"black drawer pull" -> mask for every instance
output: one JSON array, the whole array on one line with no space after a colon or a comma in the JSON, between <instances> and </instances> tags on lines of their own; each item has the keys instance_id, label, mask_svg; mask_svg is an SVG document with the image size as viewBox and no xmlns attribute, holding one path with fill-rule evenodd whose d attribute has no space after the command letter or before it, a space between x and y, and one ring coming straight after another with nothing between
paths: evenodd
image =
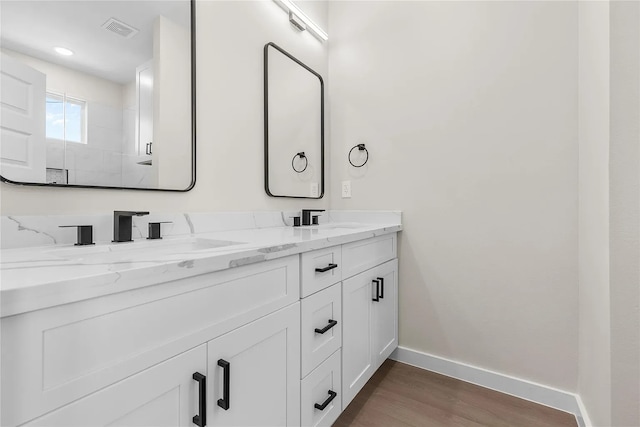
<instances>
[{"instance_id":1,"label":"black drawer pull","mask_svg":"<svg viewBox=\"0 0 640 427\"><path fill-rule=\"evenodd\" d=\"M383 299L384 297L384 278L378 277L377 280L379 280L381 284L381 288L379 296L380 299Z\"/></svg>"},{"instance_id":2,"label":"black drawer pull","mask_svg":"<svg viewBox=\"0 0 640 427\"><path fill-rule=\"evenodd\" d=\"M319 272L320 273L328 271L334 269L338 267L338 265L333 263L329 263L327 267L321 268L315 268L315 272Z\"/></svg>"},{"instance_id":3,"label":"black drawer pull","mask_svg":"<svg viewBox=\"0 0 640 427\"><path fill-rule=\"evenodd\" d=\"M223 408L224 410L228 410L230 405L229 399L230 393L229 394L230 382L230 363L222 359L218 359L217 365L223 368L223 399L218 399L217 403L219 407Z\"/></svg>"},{"instance_id":4,"label":"black drawer pull","mask_svg":"<svg viewBox=\"0 0 640 427\"><path fill-rule=\"evenodd\" d=\"M329 404L337 395L337 393L331 390L328 391L329 397L321 404L315 403L314 406L317 409L321 410L321 411L325 409Z\"/></svg>"},{"instance_id":5,"label":"black drawer pull","mask_svg":"<svg viewBox=\"0 0 640 427\"><path fill-rule=\"evenodd\" d=\"M195 372L192 376L193 379L199 383L199 414L194 416L193 416L192 420L194 424L200 427L206 427L206 404L207 406L206 397L206 377L198 372Z\"/></svg>"},{"instance_id":6,"label":"black drawer pull","mask_svg":"<svg viewBox=\"0 0 640 427\"><path fill-rule=\"evenodd\" d=\"M380 288L380 281L376 279L375 279L371 281L376 284L375 297L371 299L373 300L371 301L378 302L379 302Z\"/></svg>"},{"instance_id":7,"label":"black drawer pull","mask_svg":"<svg viewBox=\"0 0 640 427\"><path fill-rule=\"evenodd\" d=\"M323 334L325 333L332 328L337 325L338 322L335 320L329 319L328 322L329 322L328 325L321 329L317 328L315 328L315 332L319 334Z\"/></svg>"}]
</instances>

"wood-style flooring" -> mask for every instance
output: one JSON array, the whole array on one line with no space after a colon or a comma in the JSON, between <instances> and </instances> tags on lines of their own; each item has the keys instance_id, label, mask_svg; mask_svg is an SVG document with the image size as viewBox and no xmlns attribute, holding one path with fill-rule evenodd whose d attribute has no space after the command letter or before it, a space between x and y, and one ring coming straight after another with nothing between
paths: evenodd
<instances>
[{"instance_id":1,"label":"wood-style flooring","mask_svg":"<svg viewBox=\"0 0 640 427\"><path fill-rule=\"evenodd\" d=\"M475 427L487 426L494 427L538 427L542 426L565 427L576 427L577 423L574 415L428 371L390 360L387 360L350 404L337 420L333 427L393 427L397 426L442 427L446 426Z\"/></svg>"}]
</instances>

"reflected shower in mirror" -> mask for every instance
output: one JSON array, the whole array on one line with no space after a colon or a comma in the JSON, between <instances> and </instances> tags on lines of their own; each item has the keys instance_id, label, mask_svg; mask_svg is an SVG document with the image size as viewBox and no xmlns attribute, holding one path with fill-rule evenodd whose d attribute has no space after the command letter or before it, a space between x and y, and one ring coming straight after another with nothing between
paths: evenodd
<instances>
[{"instance_id":1,"label":"reflected shower in mirror","mask_svg":"<svg viewBox=\"0 0 640 427\"><path fill-rule=\"evenodd\" d=\"M185 191L194 184L194 164L192 54L194 2L187 0L110 1L106 0L35 1L3 1L0 5L1 105L0 174L4 181L28 184L153 189Z\"/></svg>"},{"instance_id":2,"label":"reflected shower in mirror","mask_svg":"<svg viewBox=\"0 0 640 427\"><path fill-rule=\"evenodd\" d=\"M264 47L265 107L265 188L268 195L276 197L321 198L324 192L324 109L323 79L320 75L275 44L269 43Z\"/></svg>"}]
</instances>

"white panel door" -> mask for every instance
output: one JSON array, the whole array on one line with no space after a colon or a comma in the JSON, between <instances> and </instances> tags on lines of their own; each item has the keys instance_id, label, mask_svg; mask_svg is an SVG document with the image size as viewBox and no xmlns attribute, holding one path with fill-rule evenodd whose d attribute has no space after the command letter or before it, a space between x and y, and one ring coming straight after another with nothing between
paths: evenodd
<instances>
[{"instance_id":1,"label":"white panel door","mask_svg":"<svg viewBox=\"0 0 640 427\"><path fill-rule=\"evenodd\" d=\"M12 181L42 183L46 181L45 113L46 107L46 75L2 53L0 57L0 102L1 106L0 139L0 175Z\"/></svg>"},{"instance_id":2,"label":"white panel door","mask_svg":"<svg viewBox=\"0 0 640 427\"><path fill-rule=\"evenodd\" d=\"M208 347L208 426L262 426L292 426L300 424L300 308L298 302L281 310L233 331L209 342Z\"/></svg>"},{"instance_id":3,"label":"white panel door","mask_svg":"<svg viewBox=\"0 0 640 427\"><path fill-rule=\"evenodd\" d=\"M24 425L30 427L49 427L62 426L66 427L111 426L131 427L138 426L169 427L182 427L193 426L193 416L200 415L199 400L199 383L192 378L195 372L206 375L207 362L206 345L202 345L166 361L37 419Z\"/></svg>"},{"instance_id":4,"label":"white panel door","mask_svg":"<svg viewBox=\"0 0 640 427\"><path fill-rule=\"evenodd\" d=\"M376 362L376 369L384 362L398 345L398 312L397 281L398 261L395 259L373 269L373 279L380 281L380 290L379 301L373 303L373 317L374 321L372 330L374 335L373 342L373 346L374 358Z\"/></svg>"},{"instance_id":5,"label":"white panel door","mask_svg":"<svg viewBox=\"0 0 640 427\"><path fill-rule=\"evenodd\" d=\"M351 401L372 375L375 370L373 354L372 332L373 318L372 299L374 295L375 287L372 281L371 271L366 271L343 282L343 297L342 306L343 310L342 389L342 407L346 408Z\"/></svg>"}]
</instances>

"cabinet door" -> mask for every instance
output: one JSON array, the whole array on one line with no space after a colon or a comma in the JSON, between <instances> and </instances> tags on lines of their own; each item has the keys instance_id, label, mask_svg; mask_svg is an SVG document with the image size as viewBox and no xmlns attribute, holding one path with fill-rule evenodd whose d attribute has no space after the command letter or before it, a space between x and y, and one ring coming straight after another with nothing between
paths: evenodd
<instances>
[{"instance_id":1,"label":"cabinet door","mask_svg":"<svg viewBox=\"0 0 640 427\"><path fill-rule=\"evenodd\" d=\"M343 323L342 378L342 408L346 407L369 379L375 370L373 355L372 330L373 320L372 299L375 295L375 287L370 272L364 272L347 280L343 281Z\"/></svg>"},{"instance_id":2,"label":"cabinet door","mask_svg":"<svg viewBox=\"0 0 640 427\"><path fill-rule=\"evenodd\" d=\"M374 269L374 279L380 281L380 294L379 301L373 303L373 350L376 369L384 362L398 345L398 313L397 280L398 262L396 258Z\"/></svg>"},{"instance_id":3,"label":"cabinet door","mask_svg":"<svg viewBox=\"0 0 640 427\"><path fill-rule=\"evenodd\" d=\"M300 309L298 302L290 306L222 336L208 343L209 370L207 426L292 426L300 423Z\"/></svg>"},{"instance_id":4,"label":"cabinet door","mask_svg":"<svg viewBox=\"0 0 640 427\"><path fill-rule=\"evenodd\" d=\"M45 427L62 426L66 427L107 426L120 426L124 427L143 426L165 427L176 426L186 427L193 425L193 415L199 415L199 387L192 375L197 372L206 375L207 362L206 346L202 345L179 355L46 415L23 425L31 427L40 426Z\"/></svg>"}]
</instances>

